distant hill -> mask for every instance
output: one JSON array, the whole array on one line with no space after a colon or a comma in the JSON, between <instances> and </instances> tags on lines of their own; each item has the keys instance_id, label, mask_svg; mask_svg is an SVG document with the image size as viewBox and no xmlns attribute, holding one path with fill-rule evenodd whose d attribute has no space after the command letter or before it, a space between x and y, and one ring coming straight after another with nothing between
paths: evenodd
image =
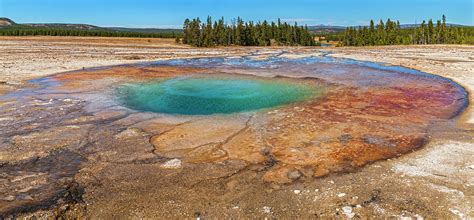
<instances>
[{"instance_id":1,"label":"distant hill","mask_svg":"<svg viewBox=\"0 0 474 220\"><path fill-rule=\"evenodd\" d=\"M8 18L0 17L0 26L8 26L15 25L16 23L10 19Z\"/></svg>"},{"instance_id":2,"label":"distant hill","mask_svg":"<svg viewBox=\"0 0 474 220\"><path fill-rule=\"evenodd\" d=\"M410 28L420 27L422 25L420 24L402 24L399 26L403 29ZM453 24L447 23L446 25L449 27L471 27L466 25ZM436 26L436 23L435 24Z\"/></svg>"},{"instance_id":3,"label":"distant hill","mask_svg":"<svg viewBox=\"0 0 474 220\"><path fill-rule=\"evenodd\" d=\"M308 26L308 29L311 33L316 34L325 34L336 33L344 31L346 27L342 26L338 26L322 25L317 25L313 26Z\"/></svg>"},{"instance_id":4,"label":"distant hill","mask_svg":"<svg viewBox=\"0 0 474 220\"><path fill-rule=\"evenodd\" d=\"M104 30L120 32L124 32L145 33L169 33L173 32L177 33L181 33L183 31L180 29L171 29L149 28L137 28L115 27L101 27L93 25L85 24L73 24L53 23L25 23L24 25L32 27L56 28L62 29L85 30Z\"/></svg>"},{"instance_id":5,"label":"distant hill","mask_svg":"<svg viewBox=\"0 0 474 220\"><path fill-rule=\"evenodd\" d=\"M103 27L110 30L121 31L129 32L148 33L168 33L172 32L177 33L182 33L182 29L169 29L151 28L134 28L116 27Z\"/></svg>"},{"instance_id":6,"label":"distant hill","mask_svg":"<svg viewBox=\"0 0 474 220\"><path fill-rule=\"evenodd\" d=\"M105 29L97 26L85 24L73 24L53 23L25 23L21 25L23 25L31 27L51 28L65 29L84 30L102 30Z\"/></svg>"},{"instance_id":7,"label":"distant hill","mask_svg":"<svg viewBox=\"0 0 474 220\"><path fill-rule=\"evenodd\" d=\"M18 24L8 18L0 18L0 29L4 28L15 29L44 29L67 30L90 31L98 32L101 31L116 33L126 33L149 34L181 34L183 30L179 29L171 29L149 28L136 28L114 27L101 27L93 25L85 24L77 24L55 23L26 23Z\"/></svg>"}]
</instances>

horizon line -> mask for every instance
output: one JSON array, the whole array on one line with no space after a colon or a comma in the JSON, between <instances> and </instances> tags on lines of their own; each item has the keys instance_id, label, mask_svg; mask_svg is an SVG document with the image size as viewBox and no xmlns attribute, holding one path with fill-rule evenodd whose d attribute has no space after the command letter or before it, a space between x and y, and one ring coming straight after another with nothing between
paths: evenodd
<instances>
[{"instance_id":1,"label":"horizon line","mask_svg":"<svg viewBox=\"0 0 474 220\"><path fill-rule=\"evenodd\" d=\"M9 19L18 24L28 25L35 24L65 24L88 25L106 28L126 28L149 29L182 29L183 24L151 25L131 25L109 24L104 25L91 23L75 22L30 22L32 21L24 22L16 22L15 20L8 17L0 17L0 18L4 18ZM339 27L347 27L368 26L370 20L366 21L363 25L361 20L359 24L347 25L334 24L333 22L320 23L316 24L316 23L309 24L302 22L305 19L280 18L275 19L243 20L246 21L259 22L266 21L275 22L279 19L283 22L290 24L296 22L300 26L309 26L307 27L316 26ZM431 18L427 19L416 20L412 23L404 23L400 22L401 25L413 25L420 24L423 20L428 21L432 19L434 22L441 19L436 19ZM466 26L470 27L474 27L474 24L457 23L451 22L447 22L447 24ZM397 21L397 19L388 18L386 19L370 19L377 23L380 20L386 21L389 19L393 21ZM202 20L203 24L206 21ZM237 19L233 18L229 20ZM226 24L230 24L227 21ZM200 17L194 17L197 18L202 18ZM311 20L316 20L315 18ZM218 17L221 18L222 16ZM300 22L297 21L300 20Z\"/></svg>"}]
</instances>

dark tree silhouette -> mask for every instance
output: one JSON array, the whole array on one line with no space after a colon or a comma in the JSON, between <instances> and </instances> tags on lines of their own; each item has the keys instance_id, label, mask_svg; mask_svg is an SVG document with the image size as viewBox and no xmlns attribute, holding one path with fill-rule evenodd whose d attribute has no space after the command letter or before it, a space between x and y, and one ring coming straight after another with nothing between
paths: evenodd
<instances>
[{"instance_id":1,"label":"dark tree silhouette","mask_svg":"<svg viewBox=\"0 0 474 220\"><path fill-rule=\"evenodd\" d=\"M279 19L277 24L273 23L270 24L266 21L254 23L255 22L244 22L239 16L236 20L232 20L231 24L226 24L223 17L213 23L211 17L208 17L206 23L201 23L200 19L196 18L192 20L186 19L183 25L183 43L199 47L226 46L232 45L247 46L289 45L314 46L317 44L307 27L298 26L297 24L291 25L287 23L282 23Z\"/></svg>"},{"instance_id":2,"label":"dark tree silhouette","mask_svg":"<svg viewBox=\"0 0 474 220\"><path fill-rule=\"evenodd\" d=\"M452 26L447 27L446 18L443 14L442 20L438 20L435 26L431 18L428 22L424 21L417 27L402 29L398 20L395 22L389 19L384 23L381 19L378 25L375 25L372 19L368 27L349 27L346 29L341 37L336 36L328 37L334 40L340 40L343 46L357 46L380 45L418 44L459 44L463 43L470 44L474 44L474 28L470 27Z\"/></svg>"}]
</instances>

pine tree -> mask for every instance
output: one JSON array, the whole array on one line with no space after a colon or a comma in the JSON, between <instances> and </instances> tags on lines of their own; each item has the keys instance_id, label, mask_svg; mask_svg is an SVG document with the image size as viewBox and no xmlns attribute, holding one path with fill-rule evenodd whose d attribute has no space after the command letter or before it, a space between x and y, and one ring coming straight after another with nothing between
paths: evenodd
<instances>
[{"instance_id":1,"label":"pine tree","mask_svg":"<svg viewBox=\"0 0 474 220\"><path fill-rule=\"evenodd\" d=\"M439 44L441 43L441 39L442 25L440 20L437 20L437 23L435 29L436 37L435 35L436 41L436 42L434 43Z\"/></svg>"},{"instance_id":2,"label":"pine tree","mask_svg":"<svg viewBox=\"0 0 474 220\"><path fill-rule=\"evenodd\" d=\"M428 22L428 29L427 38L428 44L434 44L435 42L435 38L434 25L432 20L431 18Z\"/></svg>"},{"instance_id":3,"label":"pine tree","mask_svg":"<svg viewBox=\"0 0 474 220\"><path fill-rule=\"evenodd\" d=\"M426 23L424 19L420 26L419 29L420 27L420 44L427 44Z\"/></svg>"},{"instance_id":4,"label":"pine tree","mask_svg":"<svg viewBox=\"0 0 474 220\"><path fill-rule=\"evenodd\" d=\"M441 33L441 43L447 43L448 39L447 41L448 34L447 32L448 32L446 24L446 16L444 15L442 16Z\"/></svg>"},{"instance_id":5,"label":"pine tree","mask_svg":"<svg viewBox=\"0 0 474 220\"><path fill-rule=\"evenodd\" d=\"M313 46L316 44L312 35L309 31L307 27L298 26L298 24L290 25L285 22L278 21L278 24L272 23L270 24L266 21L254 23L253 21L245 22L239 17L235 20L232 20L230 25L225 24L223 17L217 21L213 22L210 16L205 23L201 23L199 18L193 19L191 22L188 18L183 25L183 38L182 42L195 46L202 47L209 47L217 45L230 45L253 46L267 46L272 45L272 41L276 42L279 45L290 45Z\"/></svg>"},{"instance_id":6,"label":"pine tree","mask_svg":"<svg viewBox=\"0 0 474 220\"><path fill-rule=\"evenodd\" d=\"M377 26L377 40L376 45L385 45L385 27L384 23L380 18L379 24Z\"/></svg>"},{"instance_id":7,"label":"pine tree","mask_svg":"<svg viewBox=\"0 0 474 220\"><path fill-rule=\"evenodd\" d=\"M202 42L203 46L207 47L214 46L213 34L212 29L213 31L212 24L212 18L209 16L208 15L207 21L203 29L204 29L202 32Z\"/></svg>"},{"instance_id":8,"label":"pine tree","mask_svg":"<svg viewBox=\"0 0 474 220\"><path fill-rule=\"evenodd\" d=\"M369 45L375 45L376 37L375 27L374 22L373 20L370 20L370 24L369 33L370 31L369 38Z\"/></svg>"},{"instance_id":9,"label":"pine tree","mask_svg":"<svg viewBox=\"0 0 474 220\"><path fill-rule=\"evenodd\" d=\"M191 34L189 29L190 27L190 21L189 19L185 19L183 26L183 44L187 44L190 43Z\"/></svg>"}]
</instances>

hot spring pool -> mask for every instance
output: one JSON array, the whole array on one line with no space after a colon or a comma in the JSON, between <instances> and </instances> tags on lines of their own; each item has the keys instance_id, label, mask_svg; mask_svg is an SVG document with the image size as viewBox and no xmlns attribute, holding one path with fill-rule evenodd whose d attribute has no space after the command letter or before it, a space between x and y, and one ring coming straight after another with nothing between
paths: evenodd
<instances>
[{"instance_id":1,"label":"hot spring pool","mask_svg":"<svg viewBox=\"0 0 474 220\"><path fill-rule=\"evenodd\" d=\"M56 182L62 177L74 178L82 167L94 167L103 163L121 164L145 177L150 169L142 169L151 163L164 182L172 171L160 165L167 158L178 158L188 171L171 176L172 183L176 178L211 181L217 176L228 176L250 164L269 169L259 169L256 176L239 174L246 182L260 184L287 184L300 181L289 176L296 171L304 181L338 172L353 171L369 163L399 156L424 146L434 137L438 140L458 140L459 132L468 139L468 130L457 126L458 116L468 104L469 96L463 87L448 79L406 68L362 61L332 58L328 56L289 58L279 55L266 58L260 55L253 57L226 57L165 60L148 63L103 67L56 74L32 81L33 86L0 96L0 139L0 154L8 163L0 169L18 178L34 169L44 172L51 181L41 186L44 192L36 191L31 205L41 204L55 192L65 191ZM15 198L24 193L17 190L23 182L8 187ZM21 200L11 206L12 210L25 205ZM121 174L121 169L109 170L115 175ZM211 175L195 176L201 172L212 172Z\"/></svg>"},{"instance_id":2,"label":"hot spring pool","mask_svg":"<svg viewBox=\"0 0 474 220\"><path fill-rule=\"evenodd\" d=\"M142 111L148 111L161 113L195 115L205 115L223 113L223 114L256 110L260 109L273 107L306 100L319 94L322 90L311 86L298 83L267 79L246 79L227 77L179 77L167 80L144 83L122 85L118 88L119 98L122 103L129 108Z\"/></svg>"}]
</instances>

